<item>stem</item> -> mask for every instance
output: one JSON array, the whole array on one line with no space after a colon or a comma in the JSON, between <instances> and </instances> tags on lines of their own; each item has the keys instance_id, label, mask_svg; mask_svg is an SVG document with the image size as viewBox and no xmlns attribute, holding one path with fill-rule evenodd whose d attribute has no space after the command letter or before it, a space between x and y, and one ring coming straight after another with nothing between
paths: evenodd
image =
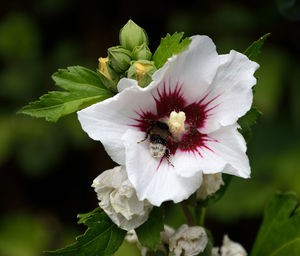
<instances>
[{"instance_id":1,"label":"stem","mask_svg":"<svg viewBox=\"0 0 300 256\"><path fill-rule=\"evenodd\" d=\"M204 207L202 208L201 209L200 224L200 226L204 226L205 217L206 215L206 210L208 210Z\"/></svg>"},{"instance_id":2,"label":"stem","mask_svg":"<svg viewBox=\"0 0 300 256\"><path fill-rule=\"evenodd\" d=\"M181 208L189 226L193 226L195 225L193 217L190 211L185 202L186 201L184 201L180 203Z\"/></svg>"}]
</instances>

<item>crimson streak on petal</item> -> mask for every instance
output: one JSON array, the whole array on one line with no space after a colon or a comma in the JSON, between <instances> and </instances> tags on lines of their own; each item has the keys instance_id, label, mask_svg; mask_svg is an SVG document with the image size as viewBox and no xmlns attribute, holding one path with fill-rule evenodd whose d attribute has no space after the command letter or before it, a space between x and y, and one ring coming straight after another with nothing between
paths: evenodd
<instances>
[{"instance_id":1,"label":"crimson streak on petal","mask_svg":"<svg viewBox=\"0 0 300 256\"><path fill-rule=\"evenodd\" d=\"M174 155L178 149L184 152L191 153L198 153L202 158L201 151L200 153L201 148L205 148L213 152L215 152L213 150L209 148L206 144L206 142L211 141L216 142L218 141L214 139L205 134L200 133L197 129L193 128L191 128L185 133L184 133L179 142L171 139L168 140L168 144L167 144L170 151L170 155Z\"/></svg>"},{"instance_id":2,"label":"crimson streak on petal","mask_svg":"<svg viewBox=\"0 0 300 256\"><path fill-rule=\"evenodd\" d=\"M164 81L163 85L163 89L161 92L158 87L157 90L158 98L157 98L153 96L154 99L156 103L157 112L158 118L169 117L170 113L173 111L179 112L183 109L186 103L186 101L183 96L181 91L182 89L183 84L179 85L178 81L173 92L171 88L170 82L171 83L169 80L169 87L167 92L166 86L166 82Z\"/></svg>"},{"instance_id":3,"label":"crimson streak on petal","mask_svg":"<svg viewBox=\"0 0 300 256\"><path fill-rule=\"evenodd\" d=\"M206 119L210 116L209 112L218 106L218 104L211 106L211 104L221 95L218 95L205 103L204 102L210 94L208 92L202 99L197 102L194 102L188 105L182 93L183 84L179 85L179 82L177 82L174 90L172 91L171 85L169 80L169 85L167 85L165 81L161 90L157 89L157 96L152 95L155 101L157 110L157 114L147 111L147 112L140 109L139 111L134 111L138 116L138 118L131 118L137 122L137 124L129 125L137 128L142 132L146 132L152 123L148 120L155 121L160 120L169 116L172 111L178 112L182 111L185 113L186 117L187 130L181 136L180 140L174 140L170 136L167 142L167 145L171 155L175 155L176 151L178 150L189 153L196 153L202 157L201 148L205 148L213 152L214 151L207 146L208 141L216 142L218 141L202 133L198 130L204 127ZM158 167L159 167L163 158L162 158Z\"/></svg>"}]
</instances>

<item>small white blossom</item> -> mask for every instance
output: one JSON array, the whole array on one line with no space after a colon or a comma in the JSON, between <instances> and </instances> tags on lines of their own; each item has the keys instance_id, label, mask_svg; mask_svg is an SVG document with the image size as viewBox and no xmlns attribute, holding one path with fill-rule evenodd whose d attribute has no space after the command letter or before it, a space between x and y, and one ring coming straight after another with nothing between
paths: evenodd
<instances>
[{"instance_id":1,"label":"small white blossom","mask_svg":"<svg viewBox=\"0 0 300 256\"><path fill-rule=\"evenodd\" d=\"M140 201L137 197L136 192L130 181L128 180L126 171L124 167L120 166L111 169L106 171L99 175L93 182L92 186L95 190L99 201L99 205L106 213L110 217L114 223L118 225L119 227L128 231L137 227L144 223L148 218L149 213L152 209L152 205L146 200Z\"/></svg>"},{"instance_id":2,"label":"small white blossom","mask_svg":"<svg viewBox=\"0 0 300 256\"><path fill-rule=\"evenodd\" d=\"M223 240L223 244L221 248L221 256L247 256L247 252L245 250L239 243L231 241L227 235L225 235Z\"/></svg>"},{"instance_id":3,"label":"small white blossom","mask_svg":"<svg viewBox=\"0 0 300 256\"><path fill-rule=\"evenodd\" d=\"M211 256L220 256L219 252L219 248L217 247L213 247L211 252Z\"/></svg>"},{"instance_id":4,"label":"small white blossom","mask_svg":"<svg viewBox=\"0 0 300 256\"><path fill-rule=\"evenodd\" d=\"M220 189L221 186L225 184L224 183L222 177L222 173L218 173L214 174L204 174L202 183L199 189L197 190L196 195L197 199L205 200L207 197L213 194Z\"/></svg>"},{"instance_id":5,"label":"small white blossom","mask_svg":"<svg viewBox=\"0 0 300 256\"><path fill-rule=\"evenodd\" d=\"M203 227L197 226L189 227L185 224L184 224L179 227L179 228L169 239L169 249L170 251L169 256L194 256L199 254L199 253L204 251L208 242L208 237Z\"/></svg>"},{"instance_id":6,"label":"small white blossom","mask_svg":"<svg viewBox=\"0 0 300 256\"><path fill-rule=\"evenodd\" d=\"M129 230L126 235L125 238L126 241L130 243L139 243L139 241L136 233L134 229L130 230Z\"/></svg>"},{"instance_id":7,"label":"small white blossom","mask_svg":"<svg viewBox=\"0 0 300 256\"><path fill-rule=\"evenodd\" d=\"M225 235L223 239L223 244L220 250L221 251L221 255L218 247L215 247L212 249L211 256L247 256L247 252L246 251L239 243L231 241L228 236L229 235Z\"/></svg>"}]
</instances>

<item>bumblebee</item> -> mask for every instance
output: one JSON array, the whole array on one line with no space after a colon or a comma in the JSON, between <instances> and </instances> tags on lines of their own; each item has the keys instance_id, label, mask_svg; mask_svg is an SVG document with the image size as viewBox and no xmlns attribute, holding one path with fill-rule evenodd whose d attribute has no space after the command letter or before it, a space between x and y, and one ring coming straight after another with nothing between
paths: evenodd
<instances>
[{"instance_id":1,"label":"bumblebee","mask_svg":"<svg viewBox=\"0 0 300 256\"><path fill-rule=\"evenodd\" d=\"M149 146L151 156L157 158L161 158L165 156L169 164L173 165L170 161L169 156L170 158L170 152L167 145L167 141L168 137L172 137L172 135L170 131L169 132L169 127L166 123L159 121L146 120L150 122L150 127L147 129L145 138L137 143L140 143L144 141L150 136L150 146Z\"/></svg>"}]
</instances>

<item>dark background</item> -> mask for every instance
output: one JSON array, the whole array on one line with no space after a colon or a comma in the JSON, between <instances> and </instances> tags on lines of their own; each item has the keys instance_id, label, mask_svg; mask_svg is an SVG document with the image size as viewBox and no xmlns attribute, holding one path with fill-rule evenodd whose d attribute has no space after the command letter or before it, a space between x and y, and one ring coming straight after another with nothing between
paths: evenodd
<instances>
[{"instance_id":1,"label":"dark background","mask_svg":"<svg viewBox=\"0 0 300 256\"><path fill-rule=\"evenodd\" d=\"M75 115L65 117L56 124L15 114L18 109L50 90L55 89L51 76L57 69L73 65L81 65L96 70L98 56L106 57L106 48L118 44L118 31L131 18L147 31L150 41L150 48L154 52L160 40L167 32L184 31L186 36L205 34L213 38L219 53L227 53L231 49L243 52L253 41L268 32L272 34L265 44L258 61L261 67L256 74L258 78L254 103L264 114L254 130L254 135L249 145L248 153L252 168L252 178L247 180L235 178L222 200L208 211L207 225L213 232L218 246L221 242L223 234L227 234L250 250L260 223L264 205L277 190L293 190L300 195L300 99L300 21L300 3L296 0L244 1L104 1L38 0L24 1L10 0L1 3L0 14L0 166L1 170L0 193L0 256L29 256L42 255L41 250L58 248L72 241L83 230L76 223L76 214L93 210L97 205L96 195L90 186L94 178L103 171L115 166L104 151L100 143L92 141L81 129ZM177 228L182 218L177 208L170 208L168 222ZM118 255L133 255L132 247L125 244Z\"/></svg>"}]
</instances>

